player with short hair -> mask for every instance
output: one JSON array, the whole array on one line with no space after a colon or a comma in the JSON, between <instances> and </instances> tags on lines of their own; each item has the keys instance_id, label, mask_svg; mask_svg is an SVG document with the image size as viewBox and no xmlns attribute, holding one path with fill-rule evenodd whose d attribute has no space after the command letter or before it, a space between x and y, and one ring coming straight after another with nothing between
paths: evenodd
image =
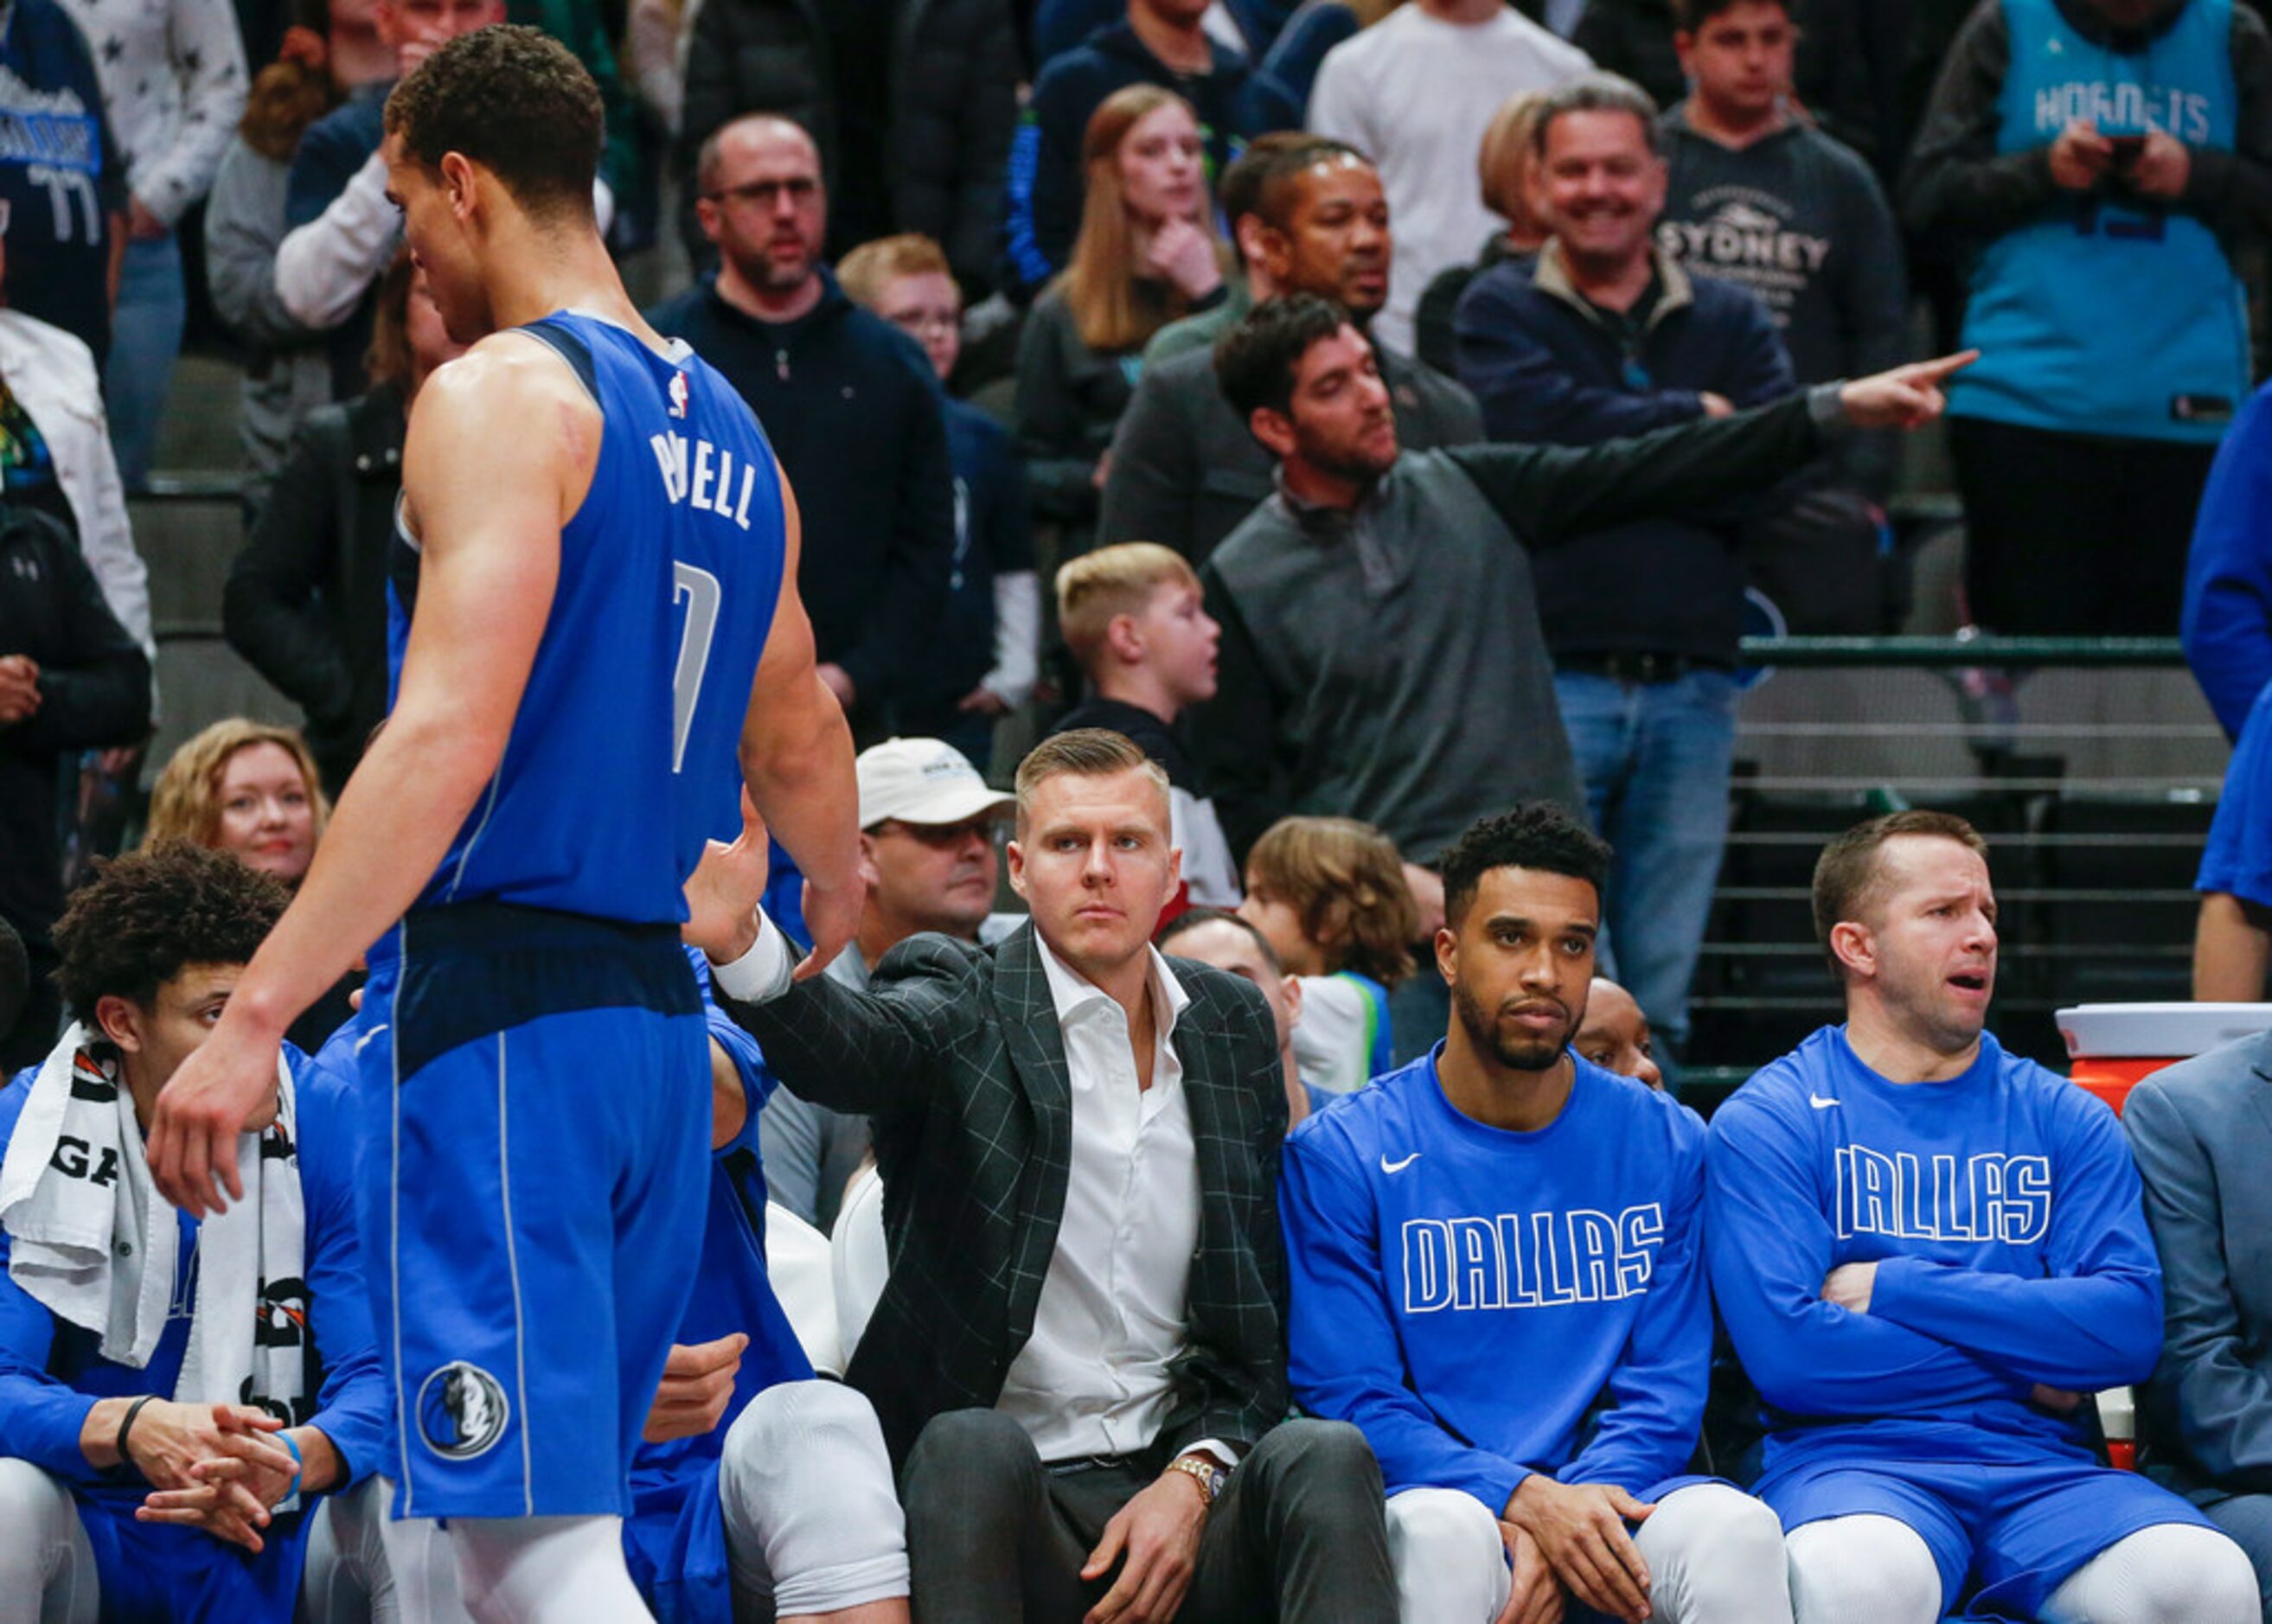
<instances>
[{"instance_id":1,"label":"player with short hair","mask_svg":"<svg viewBox=\"0 0 2272 1624\"><path fill-rule=\"evenodd\" d=\"M534 29L496 26L452 40L396 86L386 108L388 185L446 327L472 347L422 388L407 435L400 537L392 562L396 695L388 722L346 790L318 859L212 1036L161 1100L151 1156L161 1188L205 1211L239 1188L232 1146L286 1022L377 938L368 997L387 1031L363 1050L367 1231L377 1320L399 1414L398 1514L447 1518L469 1608L482 1619L618 1620L648 1617L626 1573L619 1536L628 1465L694 1278L711 1092L699 991L677 942L684 883L708 834L733 828L744 784L806 875L816 972L848 936L859 909L850 743L840 708L820 684L796 583L796 510L761 431L727 381L639 317L594 228L590 196L602 119L592 78L564 48Z\"/></svg>"},{"instance_id":2,"label":"player with short hair","mask_svg":"<svg viewBox=\"0 0 2272 1624\"><path fill-rule=\"evenodd\" d=\"M1571 1601L1618 1619L1683 1624L1771 1624L1790 1619L1777 1524L1768 1509L1726 1484L1685 1476L1697 1446L1708 1382L1713 1326L1700 1250L1704 1128L1692 1111L1571 1052L1587 1003L1610 849L1565 810L1539 801L1472 825L1443 856L1446 924L1436 935L1437 966L1453 995L1449 1032L1430 1053L1307 1121L1287 1140L1280 1200L1291 1283L1289 1374L1304 1411L1360 1427L1383 1471L1390 1546L1404 1624L1551 1624Z\"/></svg>"},{"instance_id":3,"label":"player with short hair","mask_svg":"<svg viewBox=\"0 0 2272 1624\"><path fill-rule=\"evenodd\" d=\"M1845 994L1847 1023L1823 1029L1754 1076L1716 1113L1710 1129L1706 1232L1713 1287L1737 1351L1765 1403L1768 1434L1759 1493L1782 1518L1797 1624L1932 1624L1968 1598L1975 1614L2081 1624L2256 1624L2256 1583L2246 1556L2192 1506L2141 1477L2102 1467L2082 1442L2081 1395L2145 1379L2162 1345L2161 1273L2141 1204L2141 1183L2115 1116L2088 1093L2002 1047L1983 1030L1997 966L1996 904L1982 838L1961 817L1913 809L1868 821L1831 841L1816 866L1812 897L1817 929Z\"/></svg>"}]
</instances>

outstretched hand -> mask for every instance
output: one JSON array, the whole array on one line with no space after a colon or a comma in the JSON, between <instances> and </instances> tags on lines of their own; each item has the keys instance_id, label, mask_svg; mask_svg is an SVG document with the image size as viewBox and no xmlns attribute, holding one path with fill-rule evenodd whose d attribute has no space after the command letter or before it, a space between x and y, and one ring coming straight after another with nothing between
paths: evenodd
<instances>
[{"instance_id":1,"label":"outstretched hand","mask_svg":"<svg viewBox=\"0 0 2272 1624\"><path fill-rule=\"evenodd\" d=\"M748 951L757 938L757 916L770 875L770 838L765 824L744 789L741 801L744 830L731 844L711 839L683 889L689 916L681 927L682 941L701 950L715 964L729 964Z\"/></svg>"},{"instance_id":2,"label":"outstretched hand","mask_svg":"<svg viewBox=\"0 0 2272 1624\"><path fill-rule=\"evenodd\" d=\"M154 1184L167 1201L204 1220L244 1196L237 1154L240 1135L265 1129L275 1115L280 1038L259 1034L232 1022L226 1009L219 1024L161 1088L152 1118L145 1150Z\"/></svg>"},{"instance_id":3,"label":"outstretched hand","mask_svg":"<svg viewBox=\"0 0 2272 1624\"><path fill-rule=\"evenodd\" d=\"M1913 430L1941 415L1947 405L1941 385L1948 377L1979 359L1980 351L1973 349L1932 360L1909 364L1845 383L1840 387L1839 400L1850 421L1863 429L1894 428Z\"/></svg>"}]
</instances>

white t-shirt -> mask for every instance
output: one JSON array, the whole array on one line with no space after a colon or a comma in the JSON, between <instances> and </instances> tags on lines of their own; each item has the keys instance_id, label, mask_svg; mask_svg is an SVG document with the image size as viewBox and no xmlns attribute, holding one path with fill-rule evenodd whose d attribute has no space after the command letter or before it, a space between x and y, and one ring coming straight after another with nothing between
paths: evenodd
<instances>
[{"instance_id":1,"label":"white t-shirt","mask_svg":"<svg viewBox=\"0 0 2272 1624\"><path fill-rule=\"evenodd\" d=\"M1587 54L1509 8L1475 26L1446 23L1412 3L1331 50L1319 67L1306 114L1311 130L1346 142L1372 158L1379 168L1390 207L1394 250L1388 304L1372 325L1374 337L1406 354L1412 352L1414 310L1428 282L1443 268L1472 262L1499 221L1481 202L1476 160L1483 134L1500 104L1519 91L1549 89L1591 69Z\"/></svg>"}]
</instances>

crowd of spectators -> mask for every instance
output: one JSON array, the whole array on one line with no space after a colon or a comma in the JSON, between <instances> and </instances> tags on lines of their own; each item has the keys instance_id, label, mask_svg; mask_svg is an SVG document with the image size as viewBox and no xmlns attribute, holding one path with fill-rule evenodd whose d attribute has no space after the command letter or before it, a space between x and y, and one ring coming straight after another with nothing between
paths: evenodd
<instances>
[{"instance_id":1,"label":"crowd of spectators","mask_svg":"<svg viewBox=\"0 0 2272 1624\"><path fill-rule=\"evenodd\" d=\"M1674 1091L1723 846L1745 632L1894 630L1906 408L1856 412L1837 385L1959 346L1980 354L1947 381L1947 443L1966 544L1955 619L1988 634L2176 635L2239 753L2202 883L2201 995L2260 997L2272 961L2272 864L2255 811L2272 793L2271 396L2251 395L2272 219L2272 34L2251 0L0 0L0 919L22 942L31 1002L0 1042L8 1068L48 1057L60 1027L61 786L97 752L130 772L161 705L146 555L169 546L161 523L135 534L191 311L209 309L239 364L243 545L220 585L228 643L304 713L300 731L216 721L155 774L149 840L228 851L292 887L387 704L389 569L408 413L452 345L388 199L381 113L392 86L451 40L508 19L552 34L593 73L609 120L594 212L659 332L685 340L749 402L794 493L818 668L857 741L864 913L825 980L856 1002L894 948L935 933L939 979L1019 927L1001 898L1009 771L1035 740L1128 739L1162 778L1178 862L1161 906L1176 951L1259 987L1276 1033L1268 1069L1296 1122L1430 1051L1463 983L1439 953L1478 883L1446 859L1518 802L1596 898L1601 969L1577 1054ZM764 1095L747 1126L774 1203L827 1232L902 1102L856 1081ZM908 1516L953 1525L968 1467L1001 1437L933 1440ZM722 1000L798 1073L829 1056L741 991ZM1287 1444L1289 1503L1348 1441L1323 1431ZM349 1019L351 977L293 1031L310 1054ZM797 875L774 847L766 909L794 936ZM1243 1585L1278 1558L1256 1523L1237 1556ZM1296 1397L1325 1414L1336 1376L1296 1369ZM1454 1537L1424 1520L1389 1532L1401 1583L1408 1542ZM963 1573L967 1593L1056 1577ZM884 1414L895 1465L916 1442Z\"/></svg>"}]
</instances>

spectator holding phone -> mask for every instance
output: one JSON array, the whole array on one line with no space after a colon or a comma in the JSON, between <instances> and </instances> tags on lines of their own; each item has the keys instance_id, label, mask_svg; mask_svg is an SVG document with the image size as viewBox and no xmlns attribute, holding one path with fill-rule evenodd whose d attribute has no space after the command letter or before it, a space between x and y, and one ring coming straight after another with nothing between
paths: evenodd
<instances>
[{"instance_id":1,"label":"spectator holding phone","mask_svg":"<svg viewBox=\"0 0 2272 1624\"><path fill-rule=\"evenodd\" d=\"M2249 387L2248 332L2233 250L2272 224L2272 40L2256 12L2231 0L1989 0L1971 14L1946 61L1905 181L1905 212L1917 233L1962 235L1977 247L1962 341L1984 356L1950 393L1951 443L1970 539L1967 580L1972 619L2000 633L2168 634L2178 626L2186 549L2209 462Z\"/></svg>"}]
</instances>

